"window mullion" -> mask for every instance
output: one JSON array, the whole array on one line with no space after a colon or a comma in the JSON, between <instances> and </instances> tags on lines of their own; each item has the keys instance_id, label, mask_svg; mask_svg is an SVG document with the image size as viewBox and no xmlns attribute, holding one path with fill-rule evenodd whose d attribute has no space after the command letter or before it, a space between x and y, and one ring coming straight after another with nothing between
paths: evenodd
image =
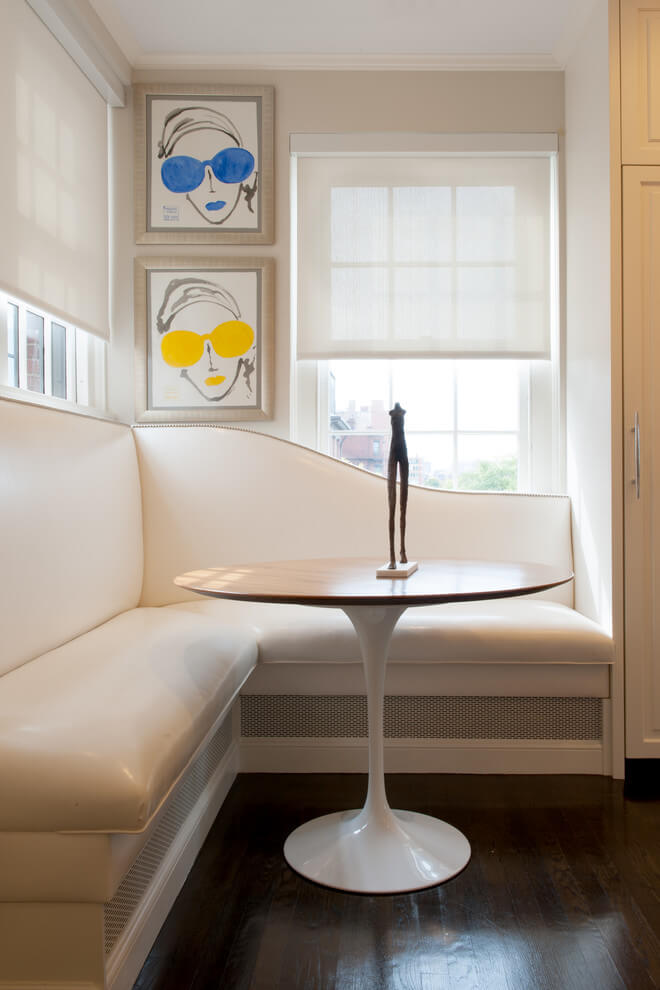
<instances>
[{"instance_id":1,"label":"window mullion","mask_svg":"<svg viewBox=\"0 0 660 990\"><path fill-rule=\"evenodd\" d=\"M67 400L73 402L77 402L77 379L76 358L75 335L75 329L70 325L66 325L66 386Z\"/></svg>"},{"instance_id":2,"label":"window mullion","mask_svg":"<svg viewBox=\"0 0 660 990\"><path fill-rule=\"evenodd\" d=\"M0 294L0 385L7 385L9 382L9 331L8 302L5 296Z\"/></svg>"},{"instance_id":3,"label":"window mullion","mask_svg":"<svg viewBox=\"0 0 660 990\"><path fill-rule=\"evenodd\" d=\"M387 267L388 297L389 301L387 317L388 319L388 332L387 336L388 340L394 339L395 326L394 322L395 300L394 243L394 191L392 186L388 186L387 243Z\"/></svg>"},{"instance_id":4,"label":"window mullion","mask_svg":"<svg viewBox=\"0 0 660 990\"><path fill-rule=\"evenodd\" d=\"M52 362L52 319L44 317L43 350L43 368L44 394L52 397L52 377L53 373Z\"/></svg>"},{"instance_id":5,"label":"window mullion","mask_svg":"<svg viewBox=\"0 0 660 990\"><path fill-rule=\"evenodd\" d=\"M532 426L531 385L531 371L530 362L526 362L519 368L519 416L518 447L518 487L526 489L531 488L531 446Z\"/></svg>"},{"instance_id":6,"label":"window mullion","mask_svg":"<svg viewBox=\"0 0 660 990\"><path fill-rule=\"evenodd\" d=\"M452 229L450 241L451 245L451 268L450 275L451 305L450 309L452 325L451 331L453 341L458 340L457 302L458 298L457 273L457 190L455 185L451 185L451 215L450 220Z\"/></svg>"},{"instance_id":7,"label":"window mullion","mask_svg":"<svg viewBox=\"0 0 660 990\"><path fill-rule=\"evenodd\" d=\"M458 478L459 474L458 469L458 381L457 368L458 364L456 360L452 361L453 368L452 378L453 402L453 456L452 471L453 487L458 489Z\"/></svg>"},{"instance_id":8,"label":"window mullion","mask_svg":"<svg viewBox=\"0 0 660 990\"><path fill-rule=\"evenodd\" d=\"M18 350L19 388L27 389L27 345L26 322L26 310L24 305L19 305L18 310Z\"/></svg>"},{"instance_id":9,"label":"window mullion","mask_svg":"<svg viewBox=\"0 0 660 990\"><path fill-rule=\"evenodd\" d=\"M387 266L389 295L388 318L388 339L394 339L395 274L394 267L394 203L393 186L388 186L388 213ZM392 409L394 405L394 360L388 360L388 409Z\"/></svg>"},{"instance_id":10,"label":"window mullion","mask_svg":"<svg viewBox=\"0 0 660 990\"><path fill-rule=\"evenodd\" d=\"M318 445L319 450L330 452L329 440L330 410L329 361L319 361L317 365L317 397L316 410Z\"/></svg>"}]
</instances>

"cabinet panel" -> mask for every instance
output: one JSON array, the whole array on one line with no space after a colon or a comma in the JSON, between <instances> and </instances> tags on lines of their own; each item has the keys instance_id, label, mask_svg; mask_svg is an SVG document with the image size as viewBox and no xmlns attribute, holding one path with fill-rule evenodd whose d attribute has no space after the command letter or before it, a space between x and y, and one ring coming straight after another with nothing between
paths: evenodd
<instances>
[{"instance_id":1,"label":"cabinet panel","mask_svg":"<svg viewBox=\"0 0 660 990\"><path fill-rule=\"evenodd\" d=\"M624 386L624 419L626 430L625 554L626 560L625 608L626 638L626 756L631 757L660 756L660 389L652 387L660 380L660 167L624 167L623 172L623 286Z\"/></svg>"},{"instance_id":2,"label":"cabinet panel","mask_svg":"<svg viewBox=\"0 0 660 990\"><path fill-rule=\"evenodd\" d=\"M621 0L621 89L622 111L622 164L660 164L660 0L655 0L650 4L644 4L637 0Z\"/></svg>"}]
</instances>

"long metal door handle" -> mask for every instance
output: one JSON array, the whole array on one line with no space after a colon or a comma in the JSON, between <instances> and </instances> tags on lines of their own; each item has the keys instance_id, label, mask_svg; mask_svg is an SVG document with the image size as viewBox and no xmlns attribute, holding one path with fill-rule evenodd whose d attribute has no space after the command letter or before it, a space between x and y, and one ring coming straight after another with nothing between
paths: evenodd
<instances>
[{"instance_id":1,"label":"long metal door handle","mask_svg":"<svg viewBox=\"0 0 660 990\"><path fill-rule=\"evenodd\" d=\"M635 414L633 431L634 437L634 453L635 473L634 480L636 495L638 501L640 497L640 470L641 448L639 414L636 410Z\"/></svg>"}]
</instances>

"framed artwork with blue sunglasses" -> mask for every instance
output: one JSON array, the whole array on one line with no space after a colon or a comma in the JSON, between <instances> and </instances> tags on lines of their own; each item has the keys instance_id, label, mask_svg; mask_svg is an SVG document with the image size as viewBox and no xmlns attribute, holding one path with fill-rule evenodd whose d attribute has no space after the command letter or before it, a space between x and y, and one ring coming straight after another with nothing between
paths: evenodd
<instances>
[{"instance_id":1,"label":"framed artwork with blue sunglasses","mask_svg":"<svg viewBox=\"0 0 660 990\"><path fill-rule=\"evenodd\" d=\"M206 85L195 86L137 85L134 89L136 132L135 204L136 243L273 243L273 87L222 86Z\"/></svg>"}]
</instances>

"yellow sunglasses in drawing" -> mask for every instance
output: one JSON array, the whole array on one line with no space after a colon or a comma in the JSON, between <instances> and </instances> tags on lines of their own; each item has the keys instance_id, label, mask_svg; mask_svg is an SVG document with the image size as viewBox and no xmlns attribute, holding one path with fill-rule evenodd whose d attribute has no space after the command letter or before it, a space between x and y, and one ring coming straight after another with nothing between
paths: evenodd
<instances>
[{"instance_id":1,"label":"yellow sunglasses in drawing","mask_svg":"<svg viewBox=\"0 0 660 990\"><path fill-rule=\"evenodd\" d=\"M213 366L211 348L220 358L231 358L243 356L253 345L255 338L254 330L245 322L234 319L219 324L210 333L199 333L188 330L173 330L166 333L161 342L161 351L164 362L174 368L187 369L198 363L203 358L205 349L209 359L209 376L205 379L204 384L210 386L218 385L225 381L226 376L213 373L219 370Z\"/></svg>"},{"instance_id":2,"label":"yellow sunglasses in drawing","mask_svg":"<svg viewBox=\"0 0 660 990\"><path fill-rule=\"evenodd\" d=\"M223 403L232 395L231 402L240 406L253 402L253 385L257 364L258 335L251 325L243 320L238 301L218 280L182 273L183 277L171 278L165 288L155 322L155 328L160 338L160 350L163 365L178 372L178 377L183 380L208 403ZM207 332L198 332L188 327L212 327L217 320L223 320ZM242 292L246 290L238 274L231 273Z\"/></svg>"}]
</instances>

